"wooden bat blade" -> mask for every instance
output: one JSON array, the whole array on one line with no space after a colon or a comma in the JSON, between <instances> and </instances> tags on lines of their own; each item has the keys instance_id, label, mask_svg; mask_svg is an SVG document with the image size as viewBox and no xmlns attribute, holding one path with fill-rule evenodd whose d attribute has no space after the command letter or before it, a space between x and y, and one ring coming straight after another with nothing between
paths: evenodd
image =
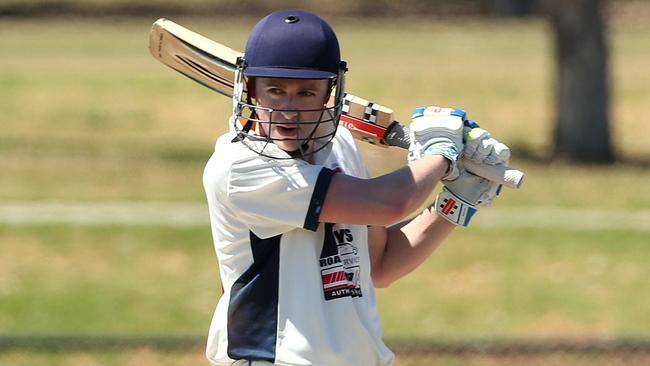
<instances>
[{"instance_id":1,"label":"wooden bat blade","mask_svg":"<svg viewBox=\"0 0 650 366\"><path fill-rule=\"evenodd\" d=\"M183 27L167 19L161 18L153 24L150 32L149 47L152 56L164 64L199 83L226 96L232 96L233 84L236 61L242 54Z\"/></svg>"}]
</instances>

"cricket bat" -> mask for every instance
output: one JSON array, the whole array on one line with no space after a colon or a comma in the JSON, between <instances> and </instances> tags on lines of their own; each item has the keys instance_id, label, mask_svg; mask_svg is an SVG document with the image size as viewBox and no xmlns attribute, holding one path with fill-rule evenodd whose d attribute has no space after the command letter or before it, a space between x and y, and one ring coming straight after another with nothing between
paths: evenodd
<instances>
[{"instance_id":1,"label":"cricket bat","mask_svg":"<svg viewBox=\"0 0 650 366\"><path fill-rule=\"evenodd\" d=\"M243 56L242 53L209 39L167 19L161 18L154 23L150 31L149 48L154 58L198 83L227 97L232 97L237 58ZM382 147L394 146L409 149L409 129L395 120L391 109L356 96L345 93L340 123L352 133L355 138ZM464 161L463 164L467 170L477 175L512 188L520 188L523 181L524 172L502 165L493 165L475 164Z\"/></svg>"}]
</instances>

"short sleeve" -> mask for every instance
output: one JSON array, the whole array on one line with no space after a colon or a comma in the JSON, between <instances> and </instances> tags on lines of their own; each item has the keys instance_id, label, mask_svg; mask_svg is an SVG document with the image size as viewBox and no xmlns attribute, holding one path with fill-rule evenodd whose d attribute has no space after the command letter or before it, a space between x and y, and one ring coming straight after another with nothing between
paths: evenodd
<instances>
[{"instance_id":1,"label":"short sleeve","mask_svg":"<svg viewBox=\"0 0 650 366\"><path fill-rule=\"evenodd\" d=\"M320 212L333 175L334 171L319 165L312 165L299 160L288 159L284 160L274 159L266 159L259 156L254 156L233 163L228 176L227 199L238 217L249 226L250 230L261 239L281 234L297 228L303 228L314 231L318 229Z\"/></svg>"}]
</instances>

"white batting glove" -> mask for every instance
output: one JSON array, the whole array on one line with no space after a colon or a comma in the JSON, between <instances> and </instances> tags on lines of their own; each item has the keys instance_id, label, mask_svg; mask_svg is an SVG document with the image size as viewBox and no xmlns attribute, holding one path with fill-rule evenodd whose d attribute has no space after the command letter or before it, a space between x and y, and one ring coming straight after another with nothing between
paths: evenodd
<instances>
[{"instance_id":1,"label":"white batting glove","mask_svg":"<svg viewBox=\"0 0 650 366\"><path fill-rule=\"evenodd\" d=\"M460 226L467 227L472 217L481 206L487 206L491 204L500 191L501 185L475 175L466 171L462 165L463 159L461 159L457 165L459 169L459 176L453 180L445 180L443 189L438 195L435 202L436 210L442 217L455 224Z\"/></svg>"},{"instance_id":2,"label":"white batting glove","mask_svg":"<svg viewBox=\"0 0 650 366\"><path fill-rule=\"evenodd\" d=\"M501 190L501 185L468 172L463 168L463 161L469 161L479 164L503 164L508 165L511 153L509 148L504 144L492 138L486 130L479 128L466 129L465 136L466 140L464 149L458 166L460 174L454 179L445 179L443 190L436 198L436 210L442 217L459 226L467 227L472 217L481 206L489 206ZM472 122L466 124L471 128Z\"/></svg>"},{"instance_id":3,"label":"white batting glove","mask_svg":"<svg viewBox=\"0 0 650 366\"><path fill-rule=\"evenodd\" d=\"M460 174L456 164L459 155L463 148L463 134L464 128L465 112L459 109L445 108L431 106L429 107L421 107L415 108L412 114L412 122L410 126L410 139L411 143L409 149L408 161L411 162L428 155L441 155L448 159L450 163L449 169L443 179L455 179Z\"/></svg>"},{"instance_id":4,"label":"white batting glove","mask_svg":"<svg viewBox=\"0 0 650 366\"><path fill-rule=\"evenodd\" d=\"M489 132L481 128L471 128L472 124L475 125L474 121L467 121L465 133L465 143L462 158L478 164L486 164L491 165L504 164L508 164L511 154L510 149L504 144L491 137Z\"/></svg>"}]
</instances>

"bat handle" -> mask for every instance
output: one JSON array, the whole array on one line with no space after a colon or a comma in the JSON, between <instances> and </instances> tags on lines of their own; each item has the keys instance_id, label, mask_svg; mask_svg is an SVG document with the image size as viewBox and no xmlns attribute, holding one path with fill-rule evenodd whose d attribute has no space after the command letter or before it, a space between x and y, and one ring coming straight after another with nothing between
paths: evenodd
<instances>
[{"instance_id":1,"label":"bat handle","mask_svg":"<svg viewBox=\"0 0 650 366\"><path fill-rule=\"evenodd\" d=\"M410 140L409 129L405 126L396 121L395 121L388 126L385 133L384 140L387 145L399 147L408 150L410 145Z\"/></svg>"},{"instance_id":2,"label":"bat handle","mask_svg":"<svg viewBox=\"0 0 650 366\"><path fill-rule=\"evenodd\" d=\"M495 182L502 184L510 188L516 189L520 188L523 182L524 174L523 172L513 168L511 168L503 164L496 165L478 164L464 159L462 163L466 170L474 174Z\"/></svg>"},{"instance_id":3,"label":"bat handle","mask_svg":"<svg viewBox=\"0 0 650 366\"><path fill-rule=\"evenodd\" d=\"M462 162L467 171L487 179L494 182L502 184L510 188L519 189L523 183L524 173L516 169L503 165L496 165L478 164L467 161ZM390 146L395 146L408 149L410 144L410 137L408 128L395 121L387 129L384 139L385 143Z\"/></svg>"}]
</instances>

